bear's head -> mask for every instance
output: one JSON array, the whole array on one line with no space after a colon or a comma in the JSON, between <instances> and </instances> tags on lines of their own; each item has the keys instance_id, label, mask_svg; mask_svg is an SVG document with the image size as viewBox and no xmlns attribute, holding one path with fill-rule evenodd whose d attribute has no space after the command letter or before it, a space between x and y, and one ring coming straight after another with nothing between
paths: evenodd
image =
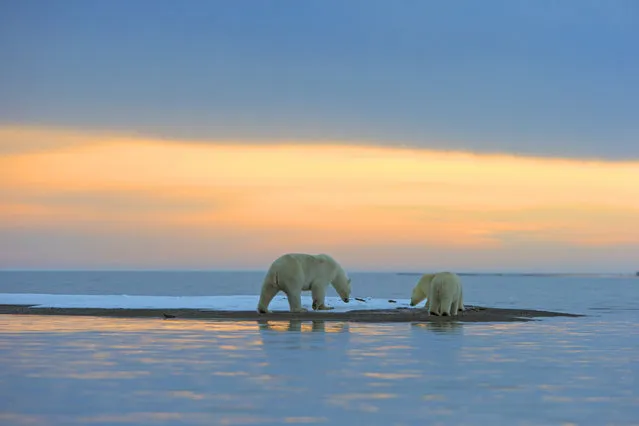
<instances>
[{"instance_id":1,"label":"bear's head","mask_svg":"<svg viewBox=\"0 0 639 426\"><path fill-rule=\"evenodd\" d=\"M346 274L342 272L337 274L336 278L332 282L333 286L340 297L345 303L349 302L351 291L351 280Z\"/></svg>"},{"instance_id":2,"label":"bear's head","mask_svg":"<svg viewBox=\"0 0 639 426\"><path fill-rule=\"evenodd\" d=\"M422 276L417 283L413 290L411 297L411 301L410 306L414 306L418 304L427 298L430 291L431 282L437 274L431 273L427 273Z\"/></svg>"},{"instance_id":3,"label":"bear's head","mask_svg":"<svg viewBox=\"0 0 639 426\"><path fill-rule=\"evenodd\" d=\"M410 304L410 306L414 306L425 300L427 296L422 289L422 288L419 284L414 287L414 288L412 292Z\"/></svg>"}]
</instances>

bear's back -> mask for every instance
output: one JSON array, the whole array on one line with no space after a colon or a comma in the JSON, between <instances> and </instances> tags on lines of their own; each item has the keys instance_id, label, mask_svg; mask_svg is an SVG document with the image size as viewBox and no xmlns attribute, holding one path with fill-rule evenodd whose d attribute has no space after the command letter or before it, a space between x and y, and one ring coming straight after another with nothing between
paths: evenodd
<instances>
[{"instance_id":1,"label":"bear's back","mask_svg":"<svg viewBox=\"0 0 639 426\"><path fill-rule=\"evenodd\" d=\"M434 276L431 282L431 288L440 290L441 289L447 292L454 292L458 291L461 287L461 283L459 278L456 273L448 272L441 272Z\"/></svg>"}]
</instances>

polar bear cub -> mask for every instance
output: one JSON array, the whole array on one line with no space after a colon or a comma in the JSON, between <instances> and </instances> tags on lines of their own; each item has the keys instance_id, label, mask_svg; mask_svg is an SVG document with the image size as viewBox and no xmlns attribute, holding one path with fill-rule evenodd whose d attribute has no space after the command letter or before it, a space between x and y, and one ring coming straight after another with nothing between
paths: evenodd
<instances>
[{"instance_id":1,"label":"polar bear cub","mask_svg":"<svg viewBox=\"0 0 639 426\"><path fill-rule=\"evenodd\" d=\"M428 299L425 305L430 314L439 315L457 315L459 311L464 311L463 296L463 289L460 278L455 274L450 272L442 272L433 274L424 274L417 283L412 292L410 305L415 306L425 299Z\"/></svg>"},{"instance_id":2,"label":"polar bear cub","mask_svg":"<svg viewBox=\"0 0 639 426\"><path fill-rule=\"evenodd\" d=\"M339 263L327 254L319 254L315 255L300 253L289 253L281 256L272 263L264 279L257 309L259 313L268 313L268 306L278 292L283 291L287 296L291 312L304 312L309 311L301 305L301 292L311 290L313 299L312 310L329 310L334 308L324 305L326 288L330 282L344 302L348 302L351 291L351 280Z\"/></svg>"}]
</instances>

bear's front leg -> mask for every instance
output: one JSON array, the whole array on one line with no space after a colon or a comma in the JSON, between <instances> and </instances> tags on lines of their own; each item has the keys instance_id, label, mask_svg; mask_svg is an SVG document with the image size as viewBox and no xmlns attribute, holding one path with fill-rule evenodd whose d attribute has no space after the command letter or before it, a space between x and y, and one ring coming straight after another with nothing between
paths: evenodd
<instances>
[{"instance_id":1,"label":"bear's front leg","mask_svg":"<svg viewBox=\"0 0 639 426\"><path fill-rule=\"evenodd\" d=\"M324 304L325 300L325 288L327 287L317 283L313 283L311 287L313 301L312 308L314 310L331 310L335 308L329 307Z\"/></svg>"},{"instance_id":2,"label":"bear's front leg","mask_svg":"<svg viewBox=\"0 0 639 426\"><path fill-rule=\"evenodd\" d=\"M323 304L318 304L318 303L314 301L313 304L313 310L332 310L335 308L333 307L327 306Z\"/></svg>"},{"instance_id":3,"label":"bear's front leg","mask_svg":"<svg viewBox=\"0 0 639 426\"><path fill-rule=\"evenodd\" d=\"M308 312L307 308L302 307L301 300L301 290L288 290L287 293L288 303L289 301L290 312L294 312L298 313L303 312Z\"/></svg>"}]
</instances>

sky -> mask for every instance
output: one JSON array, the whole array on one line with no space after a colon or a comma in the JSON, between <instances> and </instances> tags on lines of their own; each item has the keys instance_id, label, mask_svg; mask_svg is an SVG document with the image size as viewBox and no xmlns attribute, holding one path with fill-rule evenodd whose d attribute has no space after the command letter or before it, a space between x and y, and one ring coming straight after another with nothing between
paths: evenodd
<instances>
[{"instance_id":1,"label":"sky","mask_svg":"<svg viewBox=\"0 0 639 426\"><path fill-rule=\"evenodd\" d=\"M0 268L265 269L280 253L296 251L330 253L351 270L430 270L569 272L632 272L639 269L639 57L639 4L631 0L437 2L416 0L198 1L21 0L0 2L0 244Z\"/></svg>"}]
</instances>

